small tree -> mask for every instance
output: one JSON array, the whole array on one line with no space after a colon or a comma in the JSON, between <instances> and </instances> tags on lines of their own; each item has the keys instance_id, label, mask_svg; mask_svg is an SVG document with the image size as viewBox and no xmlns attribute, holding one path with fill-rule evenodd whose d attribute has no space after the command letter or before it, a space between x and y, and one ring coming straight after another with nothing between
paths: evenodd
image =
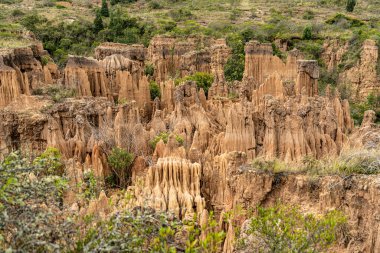
<instances>
[{"instance_id":1,"label":"small tree","mask_svg":"<svg viewBox=\"0 0 380 253\"><path fill-rule=\"evenodd\" d=\"M227 43L230 48L231 48L232 52L231 56L230 57L224 67L224 71L225 77L227 81L234 81L236 80L241 81L243 77L245 65L245 61L244 42L245 38L242 35L238 34L232 34L227 37ZM250 35L247 34L247 40Z\"/></svg>"},{"instance_id":2,"label":"small tree","mask_svg":"<svg viewBox=\"0 0 380 253\"><path fill-rule=\"evenodd\" d=\"M347 0L346 7L346 11L349 12L353 12L356 5L356 0Z\"/></svg>"},{"instance_id":3,"label":"small tree","mask_svg":"<svg viewBox=\"0 0 380 253\"><path fill-rule=\"evenodd\" d=\"M94 29L95 33L97 33L104 29L104 27L101 13L98 11L97 10L96 16L94 20Z\"/></svg>"},{"instance_id":4,"label":"small tree","mask_svg":"<svg viewBox=\"0 0 380 253\"><path fill-rule=\"evenodd\" d=\"M203 72L197 72L192 75L185 77L184 80L187 80L196 82L198 88L202 88L207 96L208 92L208 91L212 84L214 80L214 78L211 74Z\"/></svg>"},{"instance_id":5,"label":"small tree","mask_svg":"<svg viewBox=\"0 0 380 253\"><path fill-rule=\"evenodd\" d=\"M120 187L125 187L131 175L130 166L132 164L134 157L133 155L129 153L125 150L121 148L115 147L117 148L113 148L111 153L108 157L108 162L112 169L114 173L117 177L118 181Z\"/></svg>"},{"instance_id":6,"label":"small tree","mask_svg":"<svg viewBox=\"0 0 380 253\"><path fill-rule=\"evenodd\" d=\"M312 33L312 27L310 26L306 26L303 31L303 37L301 37L305 40L311 40L313 36Z\"/></svg>"},{"instance_id":7,"label":"small tree","mask_svg":"<svg viewBox=\"0 0 380 253\"><path fill-rule=\"evenodd\" d=\"M153 100L157 97L160 97L161 95L160 91L160 87L158 85L155 81L151 81L149 85L150 91L150 95L152 100Z\"/></svg>"},{"instance_id":8,"label":"small tree","mask_svg":"<svg viewBox=\"0 0 380 253\"><path fill-rule=\"evenodd\" d=\"M318 218L312 214L302 214L298 208L278 204L270 208L259 207L257 216L252 218L249 231L248 232L257 238L257 244L251 246L258 248L256 250L260 252L324 252L336 239L336 235L338 228L346 223L346 219L340 211L333 211L329 212L323 216Z\"/></svg>"},{"instance_id":9,"label":"small tree","mask_svg":"<svg viewBox=\"0 0 380 253\"><path fill-rule=\"evenodd\" d=\"M101 16L108 17L109 17L109 12L108 5L106 0L102 0L102 5L100 13L101 13Z\"/></svg>"}]
</instances>

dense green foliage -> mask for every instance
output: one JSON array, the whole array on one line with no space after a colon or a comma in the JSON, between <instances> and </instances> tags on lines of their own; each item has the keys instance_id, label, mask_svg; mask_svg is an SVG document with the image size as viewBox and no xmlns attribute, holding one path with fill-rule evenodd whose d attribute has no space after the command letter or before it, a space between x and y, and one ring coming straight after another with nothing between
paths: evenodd
<instances>
[{"instance_id":1,"label":"dense green foliage","mask_svg":"<svg viewBox=\"0 0 380 253\"><path fill-rule=\"evenodd\" d=\"M214 78L211 74L203 72L197 72L193 74L185 77L181 80L184 81L192 81L196 82L197 86L199 89L203 89L206 95L208 94L208 91L214 81Z\"/></svg>"},{"instance_id":2,"label":"dense green foliage","mask_svg":"<svg viewBox=\"0 0 380 253\"><path fill-rule=\"evenodd\" d=\"M158 97L159 99L161 96L160 87L158 85L155 81L151 81L149 85L150 92L150 96L152 100L153 100Z\"/></svg>"},{"instance_id":3,"label":"dense green foliage","mask_svg":"<svg viewBox=\"0 0 380 253\"><path fill-rule=\"evenodd\" d=\"M380 94L376 95L372 93L368 96L366 101L364 102L356 103L352 103L351 106L351 115L354 121L355 125L360 125L362 122L364 114L365 111L370 110L374 110L376 114L377 118L377 122L375 123L380 123Z\"/></svg>"},{"instance_id":4,"label":"dense green foliage","mask_svg":"<svg viewBox=\"0 0 380 253\"><path fill-rule=\"evenodd\" d=\"M152 64L148 64L145 66L144 73L145 75L151 77L154 75L154 65Z\"/></svg>"},{"instance_id":5,"label":"dense green foliage","mask_svg":"<svg viewBox=\"0 0 380 253\"><path fill-rule=\"evenodd\" d=\"M356 5L356 0L347 0L346 9L348 12L353 12Z\"/></svg>"},{"instance_id":6,"label":"dense green foliage","mask_svg":"<svg viewBox=\"0 0 380 253\"><path fill-rule=\"evenodd\" d=\"M262 207L258 208L257 216L253 217L250 222L250 228L248 232L257 238L258 242L252 250L259 252L324 252L336 239L337 230L346 223L346 219L340 211L331 211L321 217L317 217L312 214L302 214L298 208L278 204L273 207L266 208Z\"/></svg>"},{"instance_id":7,"label":"dense green foliage","mask_svg":"<svg viewBox=\"0 0 380 253\"><path fill-rule=\"evenodd\" d=\"M101 16L108 17L109 17L109 11L108 7L107 0L102 0L102 4L100 12Z\"/></svg>"},{"instance_id":8,"label":"dense green foliage","mask_svg":"<svg viewBox=\"0 0 380 253\"><path fill-rule=\"evenodd\" d=\"M136 18L132 18L118 8L116 7L111 10L109 20L105 23L101 16L105 16L96 10L96 16L93 22L89 22L84 20L80 20L69 23L65 22L54 23L48 20L44 17L36 13L31 13L22 17L20 21L22 25L33 32L44 44L45 49L47 49L57 63L61 66L65 64L68 54L85 55L92 53L93 48L103 41L110 41L124 43L142 43L147 45L154 34L157 31L154 26L138 21Z\"/></svg>"},{"instance_id":9,"label":"dense green foliage","mask_svg":"<svg viewBox=\"0 0 380 253\"><path fill-rule=\"evenodd\" d=\"M113 172L117 177L119 186L124 187L128 184L131 176L131 172L130 167L134 159L134 158L133 154L128 153L127 151L121 148L115 147L108 156L108 162Z\"/></svg>"},{"instance_id":10,"label":"dense green foliage","mask_svg":"<svg viewBox=\"0 0 380 253\"><path fill-rule=\"evenodd\" d=\"M65 219L62 215L62 211L61 206L63 198L63 192L67 187L67 182L61 173L62 164L60 160L60 154L56 149L50 148L40 156L33 159L33 156L25 157L19 152L12 153L0 163L0 251L5 251L12 252L12 249L18 252L50 252L62 250L73 243L72 238L73 232L71 229L73 225L71 221Z\"/></svg>"},{"instance_id":11,"label":"dense green foliage","mask_svg":"<svg viewBox=\"0 0 380 253\"><path fill-rule=\"evenodd\" d=\"M168 142L170 133L168 132L161 132L152 139L149 143L152 149L154 150L158 142L162 140L165 144ZM180 135L176 135L174 136L178 144L182 145L184 144L184 140Z\"/></svg>"},{"instance_id":12,"label":"dense green foliage","mask_svg":"<svg viewBox=\"0 0 380 253\"><path fill-rule=\"evenodd\" d=\"M94 32L97 33L104 29L104 27L101 13L98 10L96 13L96 16L94 20Z\"/></svg>"}]
</instances>

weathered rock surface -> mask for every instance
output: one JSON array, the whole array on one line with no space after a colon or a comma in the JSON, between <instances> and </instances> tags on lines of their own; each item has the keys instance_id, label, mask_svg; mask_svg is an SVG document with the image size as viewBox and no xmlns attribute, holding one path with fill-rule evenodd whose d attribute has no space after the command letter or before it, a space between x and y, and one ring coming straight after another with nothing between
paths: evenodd
<instances>
[{"instance_id":1,"label":"weathered rock surface","mask_svg":"<svg viewBox=\"0 0 380 253\"><path fill-rule=\"evenodd\" d=\"M378 204L376 178L369 177L367 187L364 178L353 178L353 188L346 187L347 179L332 177L323 179L317 189L309 189L310 184L304 176L292 175L284 177L251 171L245 164L258 156L269 160L280 159L289 163L299 163L305 156L317 158L335 157L346 147L356 144L349 139L352 132L362 147L367 145L364 136L374 129L373 112L367 112L362 127L358 130L354 129L347 100L341 100L338 92L333 95L328 86L324 97L318 95L319 70L316 61L305 61L297 50L291 51L285 62L273 54L272 45L251 42L246 45L244 81L226 85L222 68L231 53L224 40L205 40L193 38L183 41L166 37L156 37L147 50L140 45L131 46L108 43L103 44L96 49L96 58L70 56L64 72L63 86L76 90L76 97L55 102L47 97L23 95L30 94L30 87L34 88L33 73L46 74L36 57L25 57L25 62L0 57L0 106L5 107L0 110L0 155L4 156L12 150L19 149L39 152L50 146L57 147L68 162L68 173L73 179L71 183L75 184L81 177L82 171L93 170L95 177L104 178L111 173L107 160L109 153L115 146L124 148L136 156L132 166L132 185L129 189L135 198L123 207L148 205L158 210L171 212L184 219L190 219L196 212L204 222L206 215L205 208L220 214L240 205L246 208L260 204L270 204L278 197L290 203L299 203L316 212L343 206L352 221L350 230L355 238L357 229L366 231L360 239L354 239L350 246L346 245L350 250L360 246L374 249L378 243L378 221L369 215L368 209L375 213ZM213 73L215 81L207 96L194 82L189 81L176 86L172 78L188 75L198 71ZM149 83L153 79L160 85L161 97L151 101ZM101 209L106 200L104 195L88 209L80 212L89 213L99 209L103 214L110 211ZM44 77L42 86L56 79L54 65L48 67L51 79ZM153 65L155 70L153 76L147 77L144 72L146 61ZM163 139L152 145L152 140L162 132L167 133L167 140ZM225 245L226 253L234 246L230 235ZM363 57L373 55L369 43L367 52ZM338 188L328 188L330 183L336 184ZM236 95L232 98L227 97L232 91ZM331 59L333 65L339 60ZM232 224L223 224L227 229Z\"/></svg>"},{"instance_id":2,"label":"weathered rock surface","mask_svg":"<svg viewBox=\"0 0 380 253\"><path fill-rule=\"evenodd\" d=\"M47 84L52 84L60 76L56 65L50 61L45 65L42 64L42 57L48 57L47 52L42 48L42 44L36 44L29 47L10 49L0 49L0 90L1 88L0 97L0 108L5 106L22 94L30 95L34 89L40 88Z\"/></svg>"},{"instance_id":3,"label":"weathered rock surface","mask_svg":"<svg viewBox=\"0 0 380 253\"><path fill-rule=\"evenodd\" d=\"M378 56L379 58L378 47L375 41L371 40L366 40L363 44L362 49L360 55L360 59L356 66L342 73L340 77L342 83L347 82L351 84L354 97L361 100L365 100L370 93L379 94L380 92L380 82L377 70Z\"/></svg>"}]
</instances>

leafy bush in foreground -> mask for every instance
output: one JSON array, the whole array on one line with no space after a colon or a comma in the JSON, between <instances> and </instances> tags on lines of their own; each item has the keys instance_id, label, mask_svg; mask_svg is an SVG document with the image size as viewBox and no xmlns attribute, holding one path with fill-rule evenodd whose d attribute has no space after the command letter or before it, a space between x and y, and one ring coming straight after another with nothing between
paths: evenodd
<instances>
[{"instance_id":1,"label":"leafy bush in foreground","mask_svg":"<svg viewBox=\"0 0 380 253\"><path fill-rule=\"evenodd\" d=\"M340 211L333 211L329 212L322 217L318 217L312 214L302 214L298 208L277 204L273 207L265 208L259 206L257 215L250 220L250 226L248 230L248 234L253 235L256 240L253 245L249 245L251 250L257 252L323 252L336 241L338 230L346 223L346 219ZM242 247L247 247L246 243L243 239Z\"/></svg>"},{"instance_id":2,"label":"leafy bush in foreground","mask_svg":"<svg viewBox=\"0 0 380 253\"><path fill-rule=\"evenodd\" d=\"M117 147L113 148L109 156L108 157L108 162L118 179L119 186L124 187L126 186L129 181L131 175L130 166L132 163L134 158L133 154L131 154L125 150L121 148Z\"/></svg>"},{"instance_id":3,"label":"leafy bush in foreground","mask_svg":"<svg viewBox=\"0 0 380 253\"><path fill-rule=\"evenodd\" d=\"M20 152L12 153L0 163L0 250L8 251L17 250L17 252L55 252L70 248L74 241L73 237L76 231L72 222L64 218L62 209L63 193L67 186L67 181L60 174L60 156L56 149L48 149L45 153L33 160L22 156Z\"/></svg>"}]
</instances>

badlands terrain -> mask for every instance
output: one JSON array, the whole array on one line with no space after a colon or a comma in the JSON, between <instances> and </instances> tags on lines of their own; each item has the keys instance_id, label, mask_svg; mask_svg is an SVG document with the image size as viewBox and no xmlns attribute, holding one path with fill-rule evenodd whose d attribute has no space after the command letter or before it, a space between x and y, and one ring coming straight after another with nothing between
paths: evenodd
<instances>
[{"instance_id":1,"label":"badlands terrain","mask_svg":"<svg viewBox=\"0 0 380 253\"><path fill-rule=\"evenodd\" d=\"M0 0L0 252L353 252L380 253L380 2L376 0L311 0L231 1L120 0L102 1Z\"/></svg>"}]
</instances>

